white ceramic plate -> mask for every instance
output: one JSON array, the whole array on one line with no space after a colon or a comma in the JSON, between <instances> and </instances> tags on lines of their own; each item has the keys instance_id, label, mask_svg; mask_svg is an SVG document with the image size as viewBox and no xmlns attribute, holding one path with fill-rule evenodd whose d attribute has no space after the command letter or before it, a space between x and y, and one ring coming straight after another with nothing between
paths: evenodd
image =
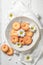
<instances>
[{"instance_id":1,"label":"white ceramic plate","mask_svg":"<svg viewBox=\"0 0 43 65\"><path fill-rule=\"evenodd\" d=\"M8 25L5 32L5 35L8 42L11 46L13 48L17 50L18 51L25 51L29 50L34 47L34 46L37 42L39 40L40 34L39 28L37 24L31 19L26 17L17 17L13 19ZM10 37L9 33L12 27L12 24L16 21L21 22L22 21L29 22L31 24L35 25L36 29L36 32L33 37L33 41L32 44L28 45L29 46L26 45L20 48L16 47L16 45L11 43L10 41Z\"/></svg>"}]
</instances>

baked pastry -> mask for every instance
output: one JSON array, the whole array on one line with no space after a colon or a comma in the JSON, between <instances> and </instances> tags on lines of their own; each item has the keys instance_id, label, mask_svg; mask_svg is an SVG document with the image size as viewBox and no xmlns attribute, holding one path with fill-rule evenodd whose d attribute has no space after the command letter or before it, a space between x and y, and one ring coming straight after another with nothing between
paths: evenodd
<instances>
[{"instance_id":1,"label":"baked pastry","mask_svg":"<svg viewBox=\"0 0 43 65\"><path fill-rule=\"evenodd\" d=\"M18 22L14 22L12 26L14 28L12 29L19 30L20 28L20 23Z\"/></svg>"},{"instance_id":2,"label":"baked pastry","mask_svg":"<svg viewBox=\"0 0 43 65\"><path fill-rule=\"evenodd\" d=\"M30 31L28 31L27 30L26 35L32 37L34 33Z\"/></svg>"},{"instance_id":3,"label":"baked pastry","mask_svg":"<svg viewBox=\"0 0 43 65\"><path fill-rule=\"evenodd\" d=\"M8 50L8 45L4 44L1 46L2 51L6 53Z\"/></svg>"},{"instance_id":4,"label":"baked pastry","mask_svg":"<svg viewBox=\"0 0 43 65\"><path fill-rule=\"evenodd\" d=\"M18 43L18 36L14 35L12 36L11 37L11 42L15 44L17 41Z\"/></svg>"},{"instance_id":5,"label":"baked pastry","mask_svg":"<svg viewBox=\"0 0 43 65\"><path fill-rule=\"evenodd\" d=\"M9 48L7 52L7 56L8 55L10 56L14 54L14 52L13 48Z\"/></svg>"},{"instance_id":6,"label":"baked pastry","mask_svg":"<svg viewBox=\"0 0 43 65\"><path fill-rule=\"evenodd\" d=\"M28 36L25 36L24 39L26 45L28 45L32 43L32 38Z\"/></svg>"},{"instance_id":7,"label":"baked pastry","mask_svg":"<svg viewBox=\"0 0 43 65\"><path fill-rule=\"evenodd\" d=\"M29 28L29 24L25 22L22 22L21 24L21 28L24 30L28 30Z\"/></svg>"},{"instance_id":8,"label":"baked pastry","mask_svg":"<svg viewBox=\"0 0 43 65\"><path fill-rule=\"evenodd\" d=\"M25 38L19 38L19 42L22 46L23 45L25 44L24 39Z\"/></svg>"}]
</instances>

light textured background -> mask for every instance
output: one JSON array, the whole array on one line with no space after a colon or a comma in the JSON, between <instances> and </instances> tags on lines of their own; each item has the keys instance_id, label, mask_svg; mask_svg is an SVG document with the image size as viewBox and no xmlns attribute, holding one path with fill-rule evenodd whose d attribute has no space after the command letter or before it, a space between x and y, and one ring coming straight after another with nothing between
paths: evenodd
<instances>
[{"instance_id":1,"label":"light textured background","mask_svg":"<svg viewBox=\"0 0 43 65\"><path fill-rule=\"evenodd\" d=\"M12 12L12 10L15 15L14 10L14 2L13 4L14 0L12 0L12 3L11 0L2 0L2 6L1 4L2 12L2 25L3 23L2 28L3 31L2 34L3 39L2 37L3 42L2 40L3 43L4 41L4 34L5 28L4 28L6 24L6 27L9 22L8 18L7 20L9 12ZM32 8L34 12L37 12L41 15L42 19L43 22L43 0L32 0ZM15 55L11 62L8 61L8 57L3 53L2 54L2 60L1 58L2 64L0 65L7 65L5 64L10 65L17 65L15 62L17 62L15 61L19 59L17 58L16 60ZM42 58L38 61L37 65L43 65L43 58ZM43 33L42 35L41 44L43 41ZM21 65L19 62L18 63L18 65ZM15 8L16 8L16 7L15 6Z\"/></svg>"},{"instance_id":2,"label":"light textured background","mask_svg":"<svg viewBox=\"0 0 43 65\"><path fill-rule=\"evenodd\" d=\"M43 25L43 0L32 0L32 10L36 13L37 12L41 17L41 21Z\"/></svg>"}]
</instances>

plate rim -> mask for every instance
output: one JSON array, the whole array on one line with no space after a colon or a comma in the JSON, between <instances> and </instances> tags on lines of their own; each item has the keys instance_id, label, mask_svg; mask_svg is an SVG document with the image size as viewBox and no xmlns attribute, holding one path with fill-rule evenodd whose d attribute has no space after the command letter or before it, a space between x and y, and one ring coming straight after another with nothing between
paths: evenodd
<instances>
[{"instance_id":1,"label":"plate rim","mask_svg":"<svg viewBox=\"0 0 43 65\"><path fill-rule=\"evenodd\" d=\"M39 36L37 40L37 42L34 42L36 43L32 46L31 47L31 48L24 50L20 50L14 49L20 52L28 51L29 50L33 48L38 41L40 37L40 29L38 25L33 19L26 16L16 16L18 17L13 17L15 18L10 21L11 22L16 18L22 18L20 17L25 18L27 18L33 21L37 26L39 30ZM9 45L12 47L11 43L10 45L9 42L8 41L7 41ZM5 38L6 36L6 29L5 31ZM6 28L7 30L7 28L9 24L8 24ZM5 39L7 40L7 38Z\"/></svg>"}]
</instances>

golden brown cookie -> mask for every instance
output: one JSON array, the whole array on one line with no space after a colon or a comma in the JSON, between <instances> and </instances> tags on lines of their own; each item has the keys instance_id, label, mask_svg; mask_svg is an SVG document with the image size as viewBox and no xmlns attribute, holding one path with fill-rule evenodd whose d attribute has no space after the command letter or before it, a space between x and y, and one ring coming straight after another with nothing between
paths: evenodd
<instances>
[{"instance_id":1,"label":"golden brown cookie","mask_svg":"<svg viewBox=\"0 0 43 65\"><path fill-rule=\"evenodd\" d=\"M28 36L25 36L24 39L26 45L33 43L32 42L32 38Z\"/></svg>"},{"instance_id":2,"label":"golden brown cookie","mask_svg":"<svg viewBox=\"0 0 43 65\"><path fill-rule=\"evenodd\" d=\"M25 22L22 22L21 24L21 28L24 30L28 30L29 28L29 24Z\"/></svg>"},{"instance_id":3,"label":"golden brown cookie","mask_svg":"<svg viewBox=\"0 0 43 65\"><path fill-rule=\"evenodd\" d=\"M27 30L26 35L32 37L34 33L30 31L28 31Z\"/></svg>"},{"instance_id":4,"label":"golden brown cookie","mask_svg":"<svg viewBox=\"0 0 43 65\"><path fill-rule=\"evenodd\" d=\"M8 50L8 45L4 44L1 46L2 51L6 53Z\"/></svg>"},{"instance_id":5,"label":"golden brown cookie","mask_svg":"<svg viewBox=\"0 0 43 65\"><path fill-rule=\"evenodd\" d=\"M12 36L11 37L11 42L15 44L17 41L18 43L18 36L14 35Z\"/></svg>"},{"instance_id":6,"label":"golden brown cookie","mask_svg":"<svg viewBox=\"0 0 43 65\"><path fill-rule=\"evenodd\" d=\"M19 30L20 28L20 23L18 22L14 22L12 26L14 28L12 29Z\"/></svg>"},{"instance_id":7,"label":"golden brown cookie","mask_svg":"<svg viewBox=\"0 0 43 65\"><path fill-rule=\"evenodd\" d=\"M8 55L10 56L14 54L14 52L13 48L9 48L7 52L7 56Z\"/></svg>"},{"instance_id":8,"label":"golden brown cookie","mask_svg":"<svg viewBox=\"0 0 43 65\"><path fill-rule=\"evenodd\" d=\"M24 39L25 38L19 38L19 43L23 45L25 44Z\"/></svg>"},{"instance_id":9,"label":"golden brown cookie","mask_svg":"<svg viewBox=\"0 0 43 65\"><path fill-rule=\"evenodd\" d=\"M13 28L10 32L10 36L15 35L17 36L17 30L16 32Z\"/></svg>"}]
</instances>

